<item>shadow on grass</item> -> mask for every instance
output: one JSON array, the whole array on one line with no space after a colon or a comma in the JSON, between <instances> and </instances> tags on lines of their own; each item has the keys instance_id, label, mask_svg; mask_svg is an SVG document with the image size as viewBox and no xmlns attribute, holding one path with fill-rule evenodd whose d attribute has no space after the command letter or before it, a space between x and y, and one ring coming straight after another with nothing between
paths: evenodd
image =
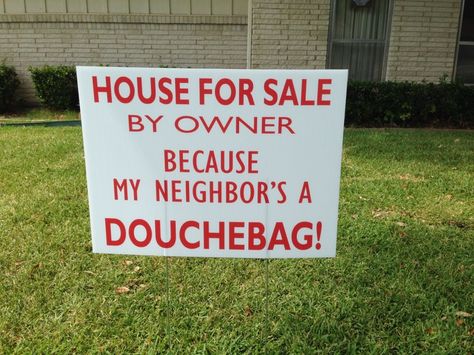
<instances>
[{"instance_id":1,"label":"shadow on grass","mask_svg":"<svg viewBox=\"0 0 474 355\"><path fill-rule=\"evenodd\" d=\"M456 167L461 168L465 165L471 165L474 160L474 131L467 130L463 131L435 130L390 129L372 130L346 129L344 139L345 152L352 157L375 163L384 161L384 165L397 164L418 163L430 165L438 165L444 167Z\"/></svg>"}]
</instances>

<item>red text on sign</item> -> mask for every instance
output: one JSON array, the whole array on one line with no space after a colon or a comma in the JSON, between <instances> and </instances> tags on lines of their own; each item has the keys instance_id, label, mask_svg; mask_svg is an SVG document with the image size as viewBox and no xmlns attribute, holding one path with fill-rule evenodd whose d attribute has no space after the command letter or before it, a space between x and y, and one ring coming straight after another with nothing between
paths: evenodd
<instances>
[{"instance_id":1,"label":"red text on sign","mask_svg":"<svg viewBox=\"0 0 474 355\"><path fill-rule=\"evenodd\" d=\"M129 116L128 114L128 128L130 132L140 132L146 129L145 128L145 127L151 125L152 132L155 133L157 132L159 123L163 117L162 115L158 116L154 118L153 117L148 115L144 115L143 117L139 115L135 115L130 114ZM143 118L144 116L145 120Z\"/></svg>"},{"instance_id":2,"label":"red text on sign","mask_svg":"<svg viewBox=\"0 0 474 355\"><path fill-rule=\"evenodd\" d=\"M267 204L271 201L281 205L287 201L287 197L285 189L286 185L286 181L274 181L270 182L260 181L244 181L240 182L228 181L206 181L200 180L196 181L182 180L155 180L156 202L171 202L178 203L185 202L229 204L234 203L240 203L249 204L253 203L262 204Z\"/></svg>"},{"instance_id":3,"label":"red text on sign","mask_svg":"<svg viewBox=\"0 0 474 355\"><path fill-rule=\"evenodd\" d=\"M259 173L256 167L257 162L258 151L209 151L199 150L192 152L188 150L179 150L177 151L166 149L164 151L164 168L165 172L196 173L232 173L243 174L241 173L255 174Z\"/></svg>"},{"instance_id":4,"label":"red text on sign","mask_svg":"<svg viewBox=\"0 0 474 355\"><path fill-rule=\"evenodd\" d=\"M106 75L99 83L99 79L95 74L92 78L92 85L94 100L95 104L99 102L105 97L107 103L117 102L125 104L132 102L133 100L137 100L145 104L150 104L158 102L165 105L170 104L185 105L189 104L189 86L189 78L173 78L163 77L158 79L154 77L146 78L138 77L133 80L126 76L120 76L116 78L112 78Z\"/></svg>"},{"instance_id":5,"label":"red text on sign","mask_svg":"<svg viewBox=\"0 0 474 355\"><path fill-rule=\"evenodd\" d=\"M199 78L199 101L200 105L206 105L208 96L215 97L215 100L221 105L227 106L234 103L234 101L238 100L238 105L249 105L251 106L255 105L254 99L252 95L254 85L251 79L246 79L244 78L238 79L238 84L235 84L230 78L221 78L216 82L211 78Z\"/></svg>"},{"instance_id":6,"label":"red text on sign","mask_svg":"<svg viewBox=\"0 0 474 355\"><path fill-rule=\"evenodd\" d=\"M114 196L114 200L119 200L122 194L123 200L129 200L129 190L133 195L133 200L136 201L138 200L138 190L141 180L139 179L133 180L135 179L124 179L120 180L114 177L113 182ZM130 186L130 191L129 189Z\"/></svg>"},{"instance_id":7,"label":"red text on sign","mask_svg":"<svg viewBox=\"0 0 474 355\"><path fill-rule=\"evenodd\" d=\"M186 249L202 249L207 250L211 249L226 250L250 250L254 251L269 250L289 250L293 249L306 250L313 248L321 249L321 240L322 222L301 221L293 225L286 225L282 222L275 222L268 231L262 222L233 221L212 223L208 221L200 221L191 220L180 223L174 220L169 221L168 235L162 234L163 223L159 220L155 220L151 223L143 219L135 219L128 224L118 218L105 218L105 227L106 245L111 246L120 246L128 240L134 246L140 248L151 246L168 249L179 243Z\"/></svg>"},{"instance_id":8,"label":"red text on sign","mask_svg":"<svg viewBox=\"0 0 474 355\"><path fill-rule=\"evenodd\" d=\"M286 79L283 83L275 79L267 79L264 84L264 89L266 96L264 99L264 103L270 106L277 105L281 106L288 103L294 106L327 106L332 103L328 97L331 93L331 89L329 87L332 83L332 79L318 79L316 88L312 87L313 91L309 94L309 87L307 79L302 79L298 86L293 79Z\"/></svg>"},{"instance_id":9,"label":"red text on sign","mask_svg":"<svg viewBox=\"0 0 474 355\"><path fill-rule=\"evenodd\" d=\"M194 133L198 132L213 133L234 133L239 134L243 133L260 134L281 134L285 133L294 135L295 133L292 127L292 119L288 117L262 116L262 117L255 116L251 119L245 119L239 116L230 116L226 118L215 116L211 118L202 116L197 117L187 115L178 117L175 121L175 128L182 133Z\"/></svg>"}]
</instances>

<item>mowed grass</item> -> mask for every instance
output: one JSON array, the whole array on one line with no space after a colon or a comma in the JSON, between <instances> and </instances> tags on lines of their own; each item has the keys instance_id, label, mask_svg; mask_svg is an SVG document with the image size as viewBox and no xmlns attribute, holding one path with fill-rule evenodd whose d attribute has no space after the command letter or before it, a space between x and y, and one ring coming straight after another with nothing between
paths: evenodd
<instances>
[{"instance_id":1,"label":"mowed grass","mask_svg":"<svg viewBox=\"0 0 474 355\"><path fill-rule=\"evenodd\" d=\"M390 130L345 130L337 257L333 259L270 260L247 260L170 258L168 290L165 258L100 255L91 254L86 184L80 128L22 128L0 127L0 353L136 352L141 353L389 353L473 353L474 346L474 133L466 131ZM265 302L266 272L268 266L268 303Z\"/></svg>"}]
</instances>

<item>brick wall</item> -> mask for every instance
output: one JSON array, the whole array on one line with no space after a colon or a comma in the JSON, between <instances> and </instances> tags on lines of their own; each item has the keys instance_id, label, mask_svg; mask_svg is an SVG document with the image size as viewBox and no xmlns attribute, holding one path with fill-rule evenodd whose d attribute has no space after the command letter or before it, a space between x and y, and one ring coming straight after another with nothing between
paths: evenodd
<instances>
[{"instance_id":1,"label":"brick wall","mask_svg":"<svg viewBox=\"0 0 474 355\"><path fill-rule=\"evenodd\" d=\"M20 94L29 101L34 101L34 95L27 67L48 64L92 65L103 64L125 66L156 66L245 68L246 64L247 44L247 16L229 15L117 14L27 13L23 14L0 14L0 60L6 59L6 63L16 67L22 82ZM451 77L454 64L461 0L394 0L392 23L390 37L386 80L418 80L437 81L444 73ZM253 68L325 68L330 15L330 0L252 0L251 26L251 63ZM240 0L240 11L244 11Z\"/></svg>"},{"instance_id":2,"label":"brick wall","mask_svg":"<svg viewBox=\"0 0 474 355\"><path fill-rule=\"evenodd\" d=\"M266 0L252 0L252 53L251 60L253 68L325 68L326 62L327 45L329 22L330 0L282 0L278 1Z\"/></svg>"},{"instance_id":3,"label":"brick wall","mask_svg":"<svg viewBox=\"0 0 474 355\"><path fill-rule=\"evenodd\" d=\"M114 66L136 66L155 67L159 65L166 65L180 67L201 67L246 68L247 16L216 16L100 15L40 14L42 15L0 15L0 60L6 59L7 64L14 65L21 80L20 96L28 102L35 102L34 92L28 70L28 66L55 65L63 64L72 65L93 65L106 64Z\"/></svg>"},{"instance_id":4,"label":"brick wall","mask_svg":"<svg viewBox=\"0 0 474 355\"><path fill-rule=\"evenodd\" d=\"M405 80L428 81L437 82L441 76L445 74L451 79L454 63L460 12L461 0L395 0L393 11L392 25L387 70L387 80L394 80L401 81Z\"/></svg>"}]
</instances>

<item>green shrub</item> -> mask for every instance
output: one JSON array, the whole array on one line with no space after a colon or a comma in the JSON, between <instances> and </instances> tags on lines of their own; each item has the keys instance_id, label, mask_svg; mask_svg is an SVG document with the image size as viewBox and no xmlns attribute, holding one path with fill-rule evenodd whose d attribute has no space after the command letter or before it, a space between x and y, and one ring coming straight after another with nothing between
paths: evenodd
<instances>
[{"instance_id":1,"label":"green shrub","mask_svg":"<svg viewBox=\"0 0 474 355\"><path fill-rule=\"evenodd\" d=\"M0 112L5 112L13 107L16 101L16 97L15 92L19 85L19 81L16 73L14 68L10 66L5 65L4 63L0 63Z\"/></svg>"},{"instance_id":2,"label":"green shrub","mask_svg":"<svg viewBox=\"0 0 474 355\"><path fill-rule=\"evenodd\" d=\"M474 88L444 81L438 84L428 83L396 82L359 82L353 81L348 84L346 115L346 126L378 127L429 127L474 128Z\"/></svg>"},{"instance_id":3,"label":"green shrub","mask_svg":"<svg viewBox=\"0 0 474 355\"><path fill-rule=\"evenodd\" d=\"M31 73L36 93L41 103L48 108L59 110L72 109L78 110L78 97L76 73L75 67L67 66L45 66L41 67L30 67L29 70Z\"/></svg>"}]
</instances>

